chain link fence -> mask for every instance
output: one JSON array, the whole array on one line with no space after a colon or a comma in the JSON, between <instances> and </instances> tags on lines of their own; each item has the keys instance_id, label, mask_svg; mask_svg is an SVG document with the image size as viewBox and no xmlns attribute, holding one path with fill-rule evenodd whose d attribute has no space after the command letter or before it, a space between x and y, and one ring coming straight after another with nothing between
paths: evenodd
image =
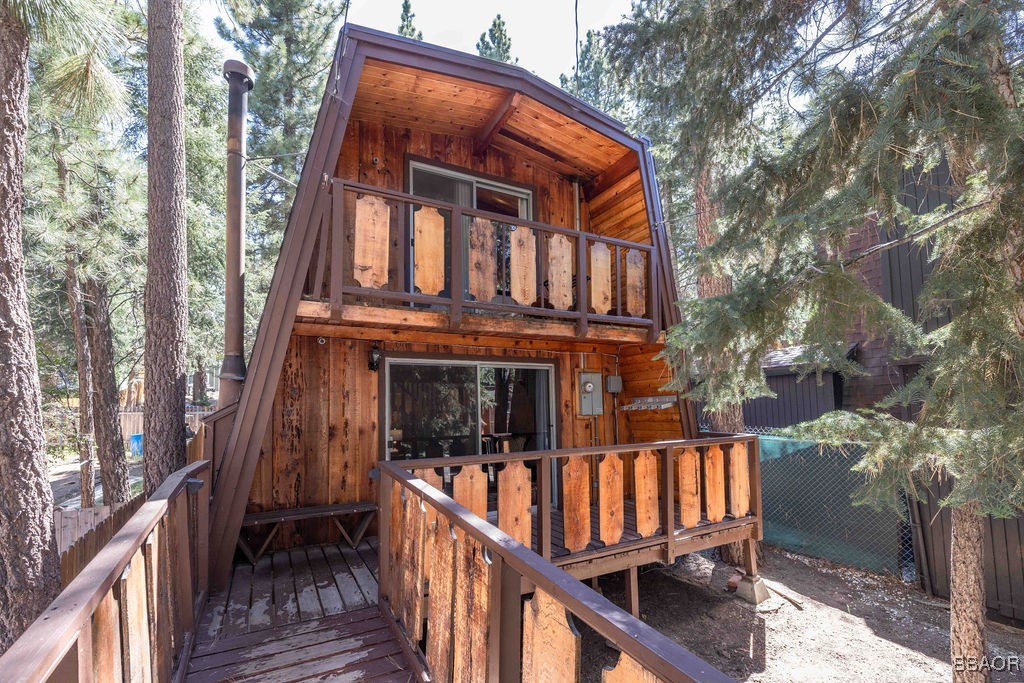
<instances>
[{"instance_id":1,"label":"chain link fence","mask_svg":"<svg viewBox=\"0 0 1024 683\"><path fill-rule=\"evenodd\" d=\"M746 427L747 432L760 434L760 456L764 529L764 542L803 555L825 559L845 565L898 576L907 581L916 581L917 575L914 560L912 528L908 521L907 510L882 509L854 504L855 495L865 480L865 475L851 470L863 454L863 448L854 446L843 449L771 435L770 428Z\"/></svg>"}]
</instances>

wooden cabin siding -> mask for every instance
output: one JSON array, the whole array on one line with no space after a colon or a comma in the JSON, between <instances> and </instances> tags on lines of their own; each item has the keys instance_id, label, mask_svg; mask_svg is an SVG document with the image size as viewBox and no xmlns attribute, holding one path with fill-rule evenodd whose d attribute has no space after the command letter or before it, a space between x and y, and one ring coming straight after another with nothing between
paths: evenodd
<instances>
[{"instance_id":1,"label":"wooden cabin siding","mask_svg":"<svg viewBox=\"0 0 1024 683\"><path fill-rule=\"evenodd\" d=\"M382 123L362 120L353 120L348 125L337 167L337 177L397 191L407 191L406 172L410 155L530 188L534 194L534 220L566 228L574 228L573 185L567 178L535 161L521 158L491 147L479 156L474 155L474 139L470 136L439 134L411 128L400 128Z\"/></svg>"},{"instance_id":2,"label":"wooden cabin siding","mask_svg":"<svg viewBox=\"0 0 1024 683\"><path fill-rule=\"evenodd\" d=\"M625 396L650 395L668 374L663 360L650 361L660 348L656 345L625 347L620 357L616 346L591 346L587 351L509 348L516 341L497 338L485 341L495 346L481 345L480 338L451 335L450 343L417 343L414 331L406 339L384 341L294 334L290 340L248 502L247 512L301 507L377 499L376 484L368 477L380 458L381 378L385 366L374 372L367 367L370 350L376 342L384 355L471 358L550 363L554 366L556 432L558 449L616 444L616 419L620 419L618 435L619 444L642 438L681 438L679 410L643 411L627 419L617 417L614 395L604 392L604 416L578 417L576 402L576 373L582 369L601 372L604 377L615 374L618 359L624 361L618 370L624 373ZM283 525L271 548L282 549L313 543L341 541L338 531L327 521Z\"/></svg>"}]
</instances>

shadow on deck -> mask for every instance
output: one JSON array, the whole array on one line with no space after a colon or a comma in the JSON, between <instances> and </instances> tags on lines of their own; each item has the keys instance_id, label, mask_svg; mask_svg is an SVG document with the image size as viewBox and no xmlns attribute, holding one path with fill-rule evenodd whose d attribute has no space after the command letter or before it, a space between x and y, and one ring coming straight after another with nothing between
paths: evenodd
<instances>
[{"instance_id":1,"label":"shadow on deck","mask_svg":"<svg viewBox=\"0 0 1024 683\"><path fill-rule=\"evenodd\" d=\"M235 565L229 589L211 597L198 629L186 681L197 682L230 680L234 681L365 680L409 681L413 675L398 640L377 606L377 540L372 537L353 549L345 545L328 544L281 551L262 557L255 566L244 562Z\"/></svg>"}]
</instances>

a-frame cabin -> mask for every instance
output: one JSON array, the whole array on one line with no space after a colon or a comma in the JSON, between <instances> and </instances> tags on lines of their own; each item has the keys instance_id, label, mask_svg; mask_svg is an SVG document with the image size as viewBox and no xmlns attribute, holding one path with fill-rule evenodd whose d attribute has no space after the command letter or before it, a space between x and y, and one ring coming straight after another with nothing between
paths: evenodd
<instances>
[{"instance_id":1,"label":"a-frame cabin","mask_svg":"<svg viewBox=\"0 0 1024 683\"><path fill-rule=\"evenodd\" d=\"M583 621L622 652L606 680L725 681L724 675L638 619L638 566L733 542L744 543L747 574L739 593L760 598L753 544L762 536L757 437L698 433L692 407L665 387L672 375L659 354L667 327L678 322L671 263L648 144L602 113L520 68L351 25L341 34L239 400L206 418L198 460L173 477L96 559L54 606L65 615L33 629L3 662L33 676L75 670L82 681L109 663L159 680L172 669L189 680L356 680L380 675L391 680L579 680L580 638L571 621ZM628 611L623 611L578 580L626 571ZM121 633L116 661L92 657L110 629ZM133 594L129 571L137 562L147 570Z\"/></svg>"}]
</instances>

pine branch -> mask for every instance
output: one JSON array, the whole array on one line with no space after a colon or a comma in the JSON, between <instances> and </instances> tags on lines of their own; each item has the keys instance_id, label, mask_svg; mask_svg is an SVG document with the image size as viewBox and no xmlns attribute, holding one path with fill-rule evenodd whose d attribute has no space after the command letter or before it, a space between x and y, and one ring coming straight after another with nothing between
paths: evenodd
<instances>
[{"instance_id":1,"label":"pine branch","mask_svg":"<svg viewBox=\"0 0 1024 683\"><path fill-rule=\"evenodd\" d=\"M860 253L844 260L842 264L844 269L873 254L884 251L912 242L937 230L960 218L992 205L997 200L997 196L990 196L988 199L960 209L949 215L916 231L890 241L872 246Z\"/></svg>"}]
</instances>

